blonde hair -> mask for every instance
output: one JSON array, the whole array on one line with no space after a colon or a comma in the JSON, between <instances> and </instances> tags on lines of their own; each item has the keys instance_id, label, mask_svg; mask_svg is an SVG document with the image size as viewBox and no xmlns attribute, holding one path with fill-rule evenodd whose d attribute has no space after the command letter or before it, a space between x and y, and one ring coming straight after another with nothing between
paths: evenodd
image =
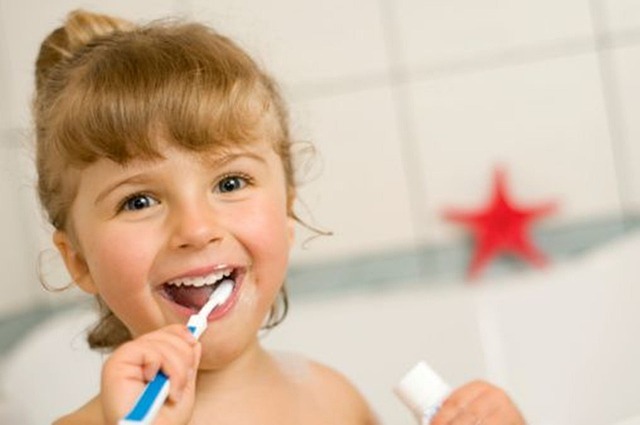
<instances>
[{"instance_id":1,"label":"blonde hair","mask_svg":"<svg viewBox=\"0 0 640 425\"><path fill-rule=\"evenodd\" d=\"M104 157L122 164L135 158L156 158L160 156L155 136L161 134L178 146L195 151L202 151L265 139L270 140L282 160L286 178L289 214L296 219L292 209L295 190L287 112L275 82L235 43L206 26L195 23L160 22L139 26L117 18L81 11L69 13L64 26L53 31L43 42L36 63L36 94L33 105L37 146L38 193L49 220L56 229L72 232L69 211L77 190L77 171ZM90 345L95 348L112 348L131 338L127 329L98 296L102 319L88 337ZM267 327L273 327L285 317L288 303L283 284L280 307L274 304Z\"/></svg>"}]
</instances>

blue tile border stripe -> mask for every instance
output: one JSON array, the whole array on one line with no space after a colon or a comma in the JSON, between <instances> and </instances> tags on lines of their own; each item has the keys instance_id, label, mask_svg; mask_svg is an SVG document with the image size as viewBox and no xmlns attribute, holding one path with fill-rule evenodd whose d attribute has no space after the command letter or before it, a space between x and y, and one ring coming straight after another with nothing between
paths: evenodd
<instances>
[{"instance_id":1,"label":"blue tile border stripe","mask_svg":"<svg viewBox=\"0 0 640 425\"><path fill-rule=\"evenodd\" d=\"M330 261L291 267L287 280L288 292L293 303L300 299L328 297L355 291L373 291L396 288L408 282L424 285L447 284L463 284L467 265L472 252L472 240L465 240L447 245L418 247L414 249L401 250L351 258L338 261ZM534 229L532 236L537 245L549 256L552 262L560 262L577 256L615 239L640 230L640 216L615 216L573 224L540 226ZM56 306L46 305L37 306L25 311L0 318L0 357L10 351L28 331L59 312L81 307L87 308L86 301ZM516 259L505 257L497 259L484 273L485 278L503 276L529 269L528 265Z\"/></svg>"},{"instance_id":2,"label":"blue tile border stripe","mask_svg":"<svg viewBox=\"0 0 640 425\"><path fill-rule=\"evenodd\" d=\"M435 282L460 282L464 280L473 245L469 238L457 243L435 246L424 245L417 248L346 259L292 267L289 273L287 287L292 298L315 296L353 289L367 289L374 290L381 287L388 287L400 282L419 282L426 285ZM532 233L532 237L537 245L546 253L552 262L559 262L574 257L614 239L635 231L640 231L640 216L618 216L586 221L582 223L536 227ZM496 259L484 273L484 277L496 277L528 269L529 265L507 256Z\"/></svg>"}]
</instances>

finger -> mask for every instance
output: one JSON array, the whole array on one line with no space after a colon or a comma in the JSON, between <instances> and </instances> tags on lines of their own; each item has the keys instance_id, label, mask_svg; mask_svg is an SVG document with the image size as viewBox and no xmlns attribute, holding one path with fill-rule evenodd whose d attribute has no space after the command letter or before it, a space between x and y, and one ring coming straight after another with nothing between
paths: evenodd
<instances>
[{"instance_id":1,"label":"finger","mask_svg":"<svg viewBox=\"0 0 640 425\"><path fill-rule=\"evenodd\" d=\"M519 416L519 412L517 408L505 391L497 387L489 385L489 389L480 396L471 402L468 409L481 417L491 417L496 412L504 412L513 417Z\"/></svg>"},{"instance_id":2,"label":"finger","mask_svg":"<svg viewBox=\"0 0 640 425\"><path fill-rule=\"evenodd\" d=\"M483 425L525 425L525 420L516 406L504 391L498 390L487 396L492 400L487 400L486 404L493 406L492 410L488 412L484 418Z\"/></svg>"},{"instance_id":3,"label":"finger","mask_svg":"<svg viewBox=\"0 0 640 425\"><path fill-rule=\"evenodd\" d=\"M167 354L167 356L185 360L188 360L189 365L193 363L194 349L196 343L187 342L179 336L169 334L152 337L145 341L156 349L161 351Z\"/></svg>"},{"instance_id":4,"label":"finger","mask_svg":"<svg viewBox=\"0 0 640 425\"><path fill-rule=\"evenodd\" d=\"M484 418L468 410L459 410L454 412L452 410L448 413L445 412L445 415L437 415L430 424L432 425L485 425Z\"/></svg>"},{"instance_id":5,"label":"finger","mask_svg":"<svg viewBox=\"0 0 640 425\"><path fill-rule=\"evenodd\" d=\"M491 386L483 381L474 381L455 390L443 403L439 411L433 419L433 425L443 425L452 423L458 416L465 414L474 401L490 390ZM476 412L471 414L479 417L483 414L476 406Z\"/></svg>"},{"instance_id":6,"label":"finger","mask_svg":"<svg viewBox=\"0 0 640 425\"><path fill-rule=\"evenodd\" d=\"M161 329L141 336L138 340L147 341L168 342L173 344L177 348L181 348L185 346L193 346L198 342L189 331L184 326L178 325L172 325Z\"/></svg>"},{"instance_id":7,"label":"finger","mask_svg":"<svg viewBox=\"0 0 640 425\"><path fill-rule=\"evenodd\" d=\"M145 382L149 382L154 379L157 374L163 367L163 356L152 346L154 345L148 344L149 348L142 352L142 358L141 363L142 367L143 375Z\"/></svg>"},{"instance_id":8,"label":"finger","mask_svg":"<svg viewBox=\"0 0 640 425\"><path fill-rule=\"evenodd\" d=\"M484 381L476 380L466 384L454 391L445 401L442 405L452 405L461 408L465 408L474 402L473 401L495 388L490 384Z\"/></svg>"},{"instance_id":9,"label":"finger","mask_svg":"<svg viewBox=\"0 0 640 425\"><path fill-rule=\"evenodd\" d=\"M185 387L190 378L195 372L194 367L195 347L188 344L181 340L174 338L168 338L161 341L155 341L155 351L154 355L161 355L161 370L169 377L170 381L169 399L177 402L181 397Z\"/></svg>"},{"instance_id":10,"label":"finger","mask_svg":"<svg viewBox=\"0 0 640 425\"><path fill-rule=\"evenodd\" d=\"M162 329L168 333L173 334L181 338L185 341L191 345L196 345L197 339L193 335L188 329L187 327L181 324L176 324L170 325Z\"/></svg>"},{"instance_id":11,"label":"finger","mask_svg":"<svg viewBox=\"0 0 640 425\"><path fill-rule=\"evenodd\" d=\"M464 410L459 412L457 416L452 419L449 423L449 425L486 425L481 417L478 416L472 412L467 410Z\"/></svg>"},{"instance_id":12,"label":"finger","mask_svg":"<svg viewBox=\"0 0 640 425\"><path fill-rule=\"evenodd\" d=\"M195 346L196 342L186 329L181 329L177 327L168 327L142 336L128 344L121 352L123 356L128 356L127 362L137 364L138 370L142 369L142 376L145 383L154 379L160 370L169 377L170 382L169 393L170 400L176 401L180 399L190 375L194 373ZM127 354L128 350L132 353Z\"/></svg>"},{"instance_id":13,"label":"finger","mask_svg":"<svg viewBox=\"0 0 640 425\"><path fill-rule=\"evenodd\" d=\"M167 373L171 381L169 397L169 401L176 403L181 401L186 393L190 392L192 396L195 391L197 372L201 355L201 344L197 343L194 347L190 347L190 351L186 357L180 357L181 364L177 365L178 369L173 369Z\"/></svg>"},{"instance_id":14,"label":"finger","mask_svg":"<svg viewBox=\"0 0 640 425\"><path fill-rule=\"evenodd\" d=\"M201 357L202 347L199 342L194 348L193 362L189 371L187 378L187 383L185 387L185 391L189 390L187 389L195 390L195 386L200 359Z\"/></svg>"}]
</instances>

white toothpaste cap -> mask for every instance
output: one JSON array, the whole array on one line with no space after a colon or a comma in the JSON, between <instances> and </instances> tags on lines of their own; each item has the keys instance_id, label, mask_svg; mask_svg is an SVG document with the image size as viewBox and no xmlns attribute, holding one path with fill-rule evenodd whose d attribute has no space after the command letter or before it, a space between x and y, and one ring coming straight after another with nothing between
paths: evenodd
<instances>
[{"instance_id":1,"label":"white toothpaste cap","mask_svg":"<svg viewBox=\"0 0 640 425\"><path fill-rule=\"evenodd\" d=\"M394 388L394 392L407 407L419 418L427 411L438 407L449 394L451 389L434 370L429 367L426 362L422 361L415 365L402 379Z\"/></svg>"}]
</instances>

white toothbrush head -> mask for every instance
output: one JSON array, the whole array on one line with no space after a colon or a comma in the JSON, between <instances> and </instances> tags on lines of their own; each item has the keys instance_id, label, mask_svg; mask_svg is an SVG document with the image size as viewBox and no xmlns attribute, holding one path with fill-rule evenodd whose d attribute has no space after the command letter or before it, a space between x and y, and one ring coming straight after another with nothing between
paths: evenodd
<instances>
[{"instance_id":1,"label":"white toothbrush head","mask_svg":"<svg viewBox=\"0 0 640 425\"><path fill-rule=\"evenodd\" d=\"M220 283L218 287L215 288L206 304L202 307L198 314L200 316L206 318L213 310L213 309L227 301L231 294L233 290L234 285L232 280L228 279Z\"/></svg>"},{"instance_id":2,"label":"white toothbrush head","mask_svg":"<svg viewBox=\"0 0 640 425\"><path fill-rule=\"evenodd\" d=\"M210 296L209 299L197 314L193 314L188 320L187 327L197 340L199 338L208 326L208 317L215 308L225 303L231 295L233 291L234 284L232 280L228 279L225 280L216 287Z\"/></svg>"}]
</instances>

